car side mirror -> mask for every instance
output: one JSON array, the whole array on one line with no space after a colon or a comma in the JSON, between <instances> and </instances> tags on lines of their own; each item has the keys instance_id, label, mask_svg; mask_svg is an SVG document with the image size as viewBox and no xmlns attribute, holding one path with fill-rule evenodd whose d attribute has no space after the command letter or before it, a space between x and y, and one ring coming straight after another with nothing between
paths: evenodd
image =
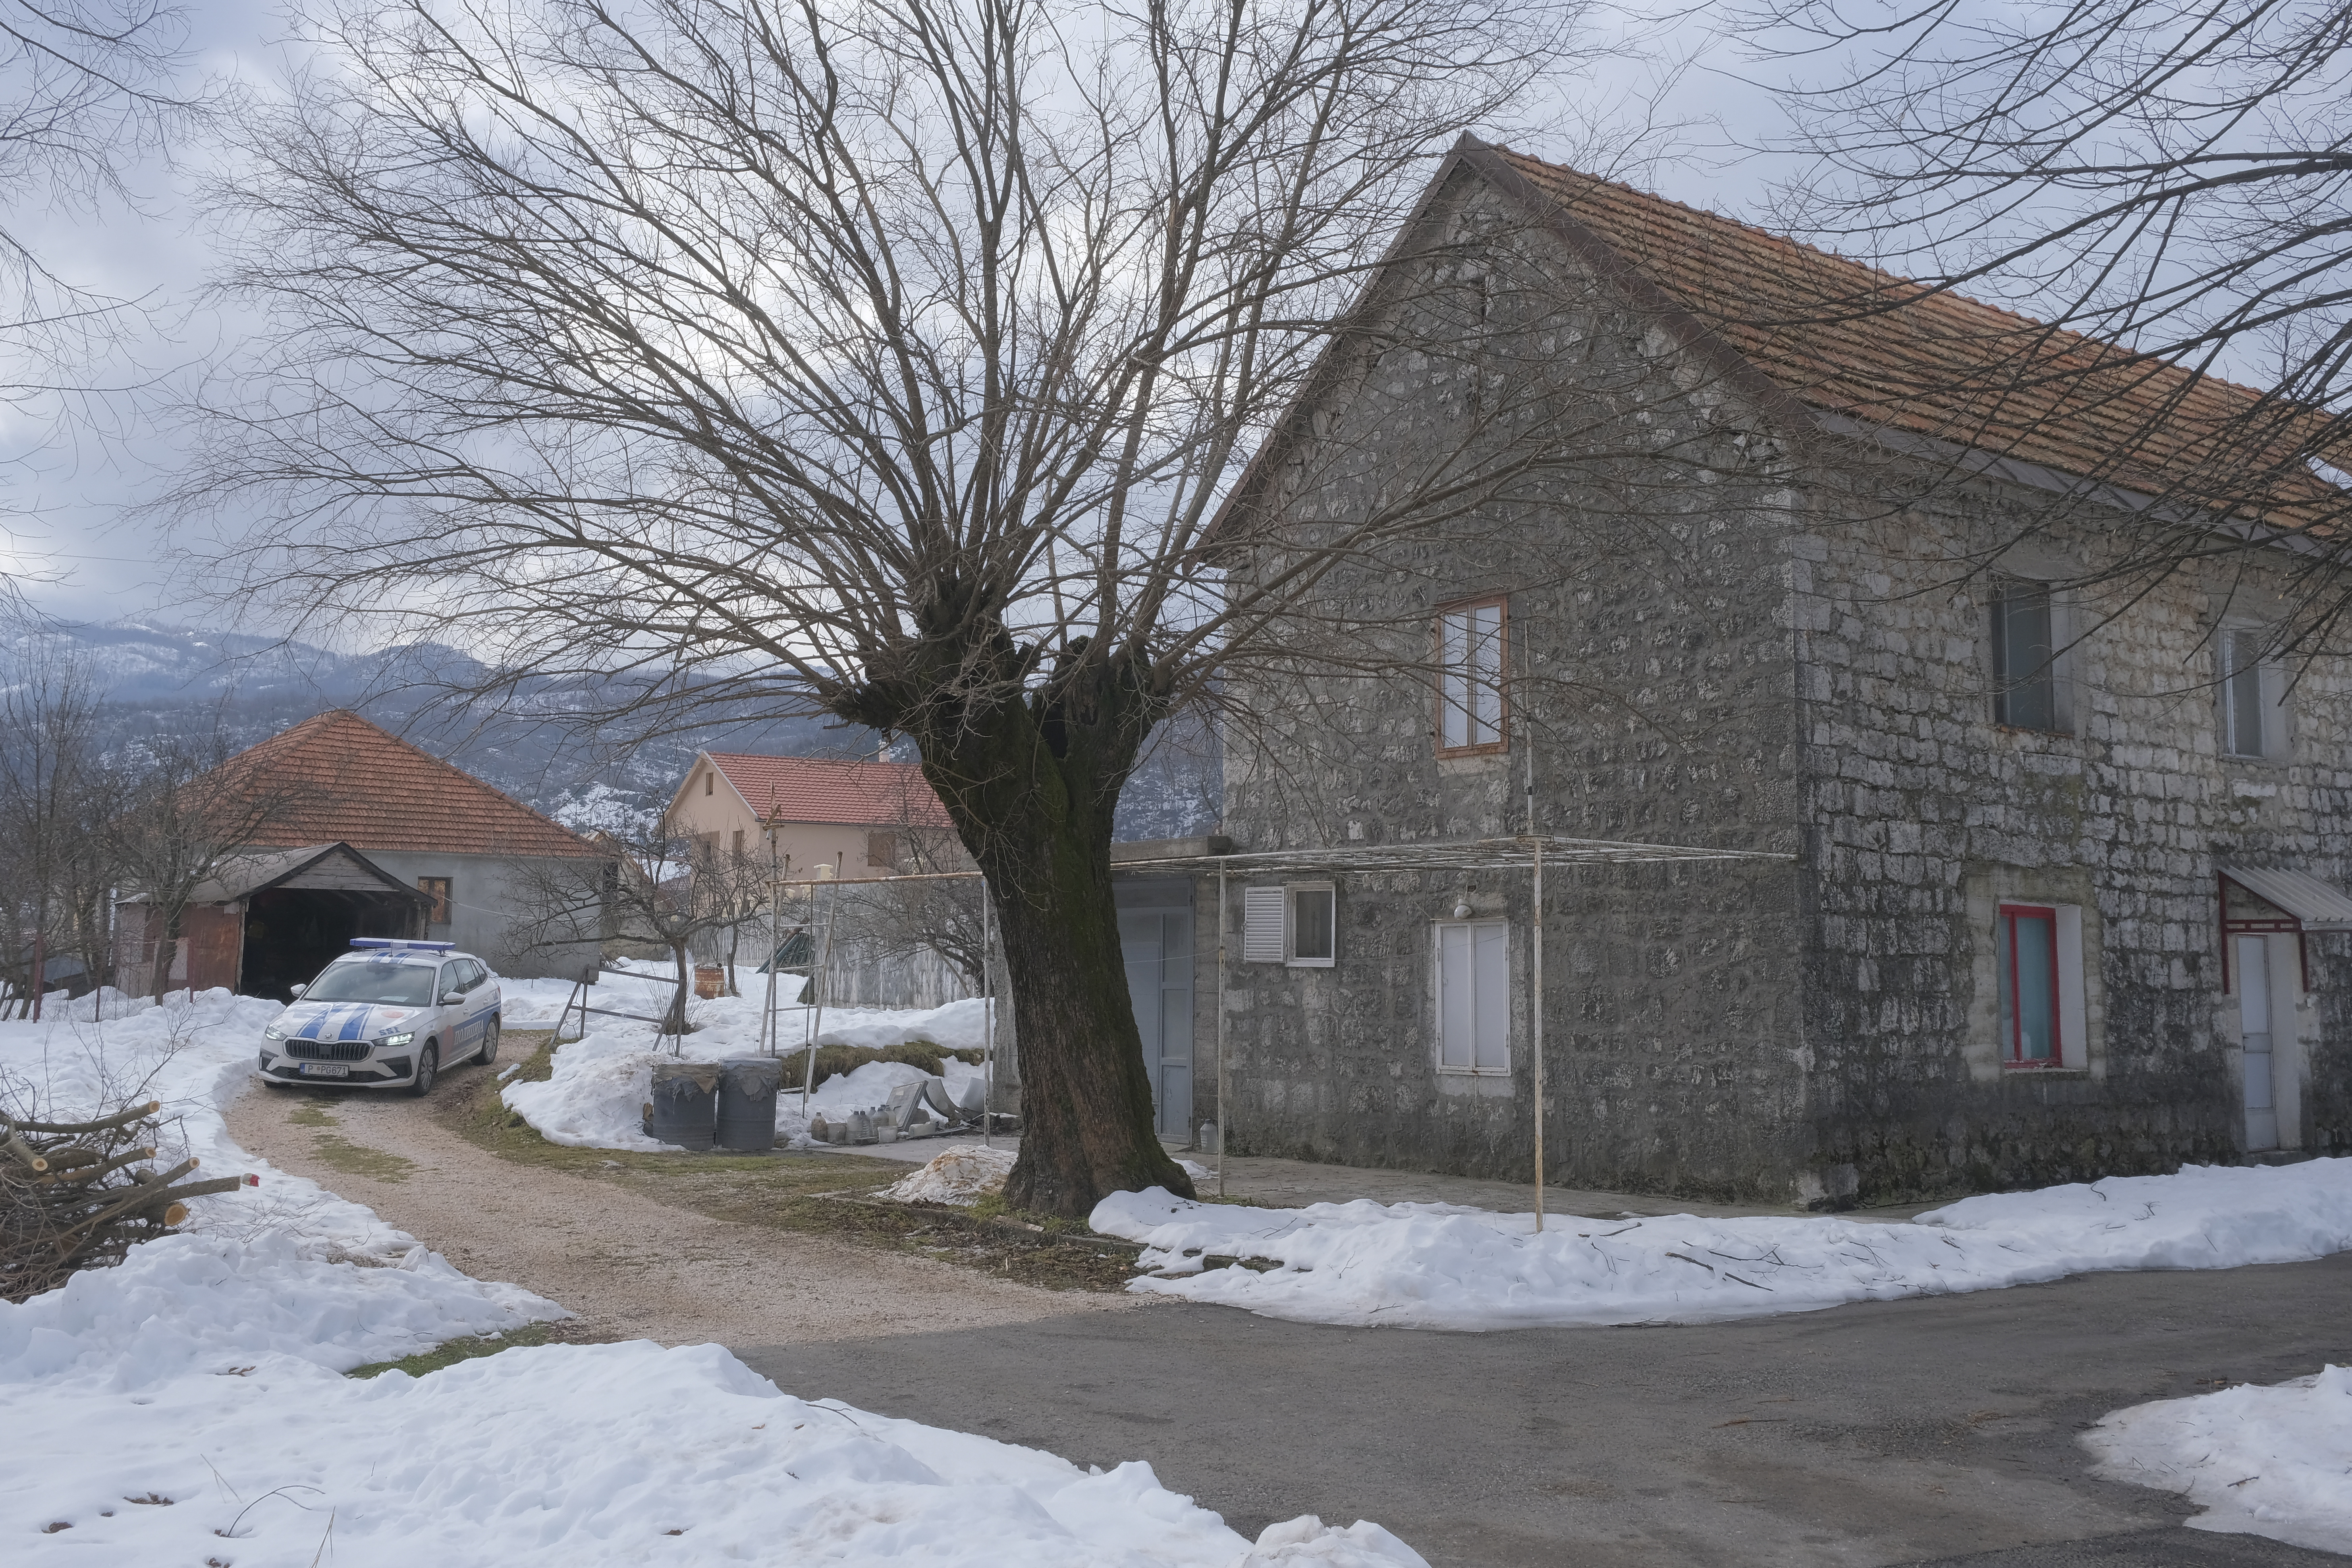
<instances>
[{"instance_id":1,"label":"car side mirror","mask_svg":"<svg viewBox=\"0 0 2352 1568\"><path fill-rule=\"evenodd\" d=\"M455 1005L462 1004L465 998L465 992L452 989L443 994L442 1001L443 1005Z\"/></svg>"},{"instance_id":2,"label":"car side mirror","mask_svg":"<svg viewBox=\"0 0 2352 1568\"><path fill-rule=\"evenodd\" d=\"M290 994L297 999L300 998L310 987L304 984L296 984L289 986Z\"/></svg>"}]
</instances>

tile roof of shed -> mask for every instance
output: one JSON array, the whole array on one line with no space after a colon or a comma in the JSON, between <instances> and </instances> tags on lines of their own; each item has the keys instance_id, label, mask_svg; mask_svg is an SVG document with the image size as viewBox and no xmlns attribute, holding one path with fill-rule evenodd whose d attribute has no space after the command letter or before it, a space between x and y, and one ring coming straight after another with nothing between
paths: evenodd
<instances>
[{"instance_id":1,"label":"tile roof of shed","mask_svg":"<svg viewBox=\"0 0 2352 1568\"><path fill-rule=\"evenodd\" d=\"M350 710L337 710L315 716L231 758L217 773L233 786L248 780L254 789L285 793L285 805L253 839L255 847L305 847L341 841L360 849L517 857L583 856L600 853L584 839L477 778L400 739Z\"/></svg>"},{"instance_id":2,"label":"tile roof of shed","mask_svg":"<svg viewBox=\"0 0 2352 1568\"><path fill-rule=\"evenodd\" d=\"M2255 473L2290 450L2248 454L2245 418L2259 412L2261 393L1945 290L1939 290L1735 220L1500 148L1468 148L1470 164L1508 187L1515 174L1538 198L1720 339L1773 383L1815 408L2155 494L2206 489L2216 468ZM2345 498L2333 485L2296 467L2274 480L2270 500L2285 522L2342 506ZM2262 428L2284 436L2284 423Z\"/></svg>"},{"instance_id":3,"label":"tile roof of shed","mask_svg":"<svg viewBox=\"0 0 2352 1568\"><path fill-rule=\"evenodd\" d=\"M799 823L948 827L951 820L919 770L914 764L725 752L704 752L759 816Z\"/></svg>"}]
</instances>

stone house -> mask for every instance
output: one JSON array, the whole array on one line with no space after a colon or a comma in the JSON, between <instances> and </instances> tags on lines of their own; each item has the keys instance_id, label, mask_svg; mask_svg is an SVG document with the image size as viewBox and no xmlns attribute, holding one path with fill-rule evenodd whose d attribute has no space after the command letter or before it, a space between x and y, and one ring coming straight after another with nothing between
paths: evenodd
<instances>
[{"instance_id":1,"label":"stone house","mask_svg":"<svg viewBox=\"0 0 2352 1568\"><path fill-rule=\"evenodd\" d=\"M547 944L543 913L533 908L533 866L605 858L607 853L502 792L345 710L317 715L229 759L215 774L230 787L267 792L274 804L263 825L184 914L181 941L167 957L136 889L118 907L118 973L127 989L148 989L158 960L171 963L172 985L222 986L282 999L359 935L414 936L451 942L509 976L577 975L600 961L599 932L582 928L576 941Z\"/></svg>"},{"instance_id":2,"label":"stone house","mask_svg":"<svg viewBox=\"0 0 2352 1568\"><path fill-rule=\"evenodd\" d=\"M1240 671L1233 696L1261 732L1226 741L1224 831L1243 851L1330 849L1329 872L1231 878L1226 908L1195 896L1194 954L1226 921L1224 1134L1233 1151L1523 1178L1534 1157L1533 1008L1545 1026L1546 1177L1563 1185L1840 1205L2352 1149L2352 954L2336 933L2352 929L2352 690L2334 657L2283 670L2265 660L2296 556L2292 495L2267 547L2106 592L2096 580L2174 471L2231 459L2208 436L2253 395L2159 365L2112 384L2000 378L2015 344L2078 356L2097 346L1948 293L1827 321L1822 301L1903 289L1897 279L1727 219L1467 140L1452 155L1298 405L1257 454L1218 524L1227 570L1244 584L1325 522L1365 517L1434 473L1535 433L1535 458L1326 581L1322 603L1362 640L1360 668ZM1531 994L1528 876L1504 868L1349 874L1351 846L1498 838L1527 833L1787 852L1786 863L1564 867L1549 887L1541 996ZM2103 457L2123 423L2162 406L2168 430L2120 474ZM1208 1059L1216 1009L1200 1004L1192 1058Z\"/></svg>"}]
</instances>

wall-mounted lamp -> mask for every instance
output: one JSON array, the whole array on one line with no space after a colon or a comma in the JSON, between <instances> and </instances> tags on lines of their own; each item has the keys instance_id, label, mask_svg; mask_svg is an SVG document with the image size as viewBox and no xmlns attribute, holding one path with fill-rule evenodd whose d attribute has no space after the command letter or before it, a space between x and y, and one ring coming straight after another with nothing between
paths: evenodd
<instances>
[{"instance_id":1,"label":"wall-mounted lamp","mask_svg":"<svg viewBox=\"0 0 2352 1568\"><path fill-rule=\"evenodd\" d=\"M1452 912L1455 920L1467 920L1473 913L1472 906L1465 900L1455 903Z\"/></svg>"}]
</instances>

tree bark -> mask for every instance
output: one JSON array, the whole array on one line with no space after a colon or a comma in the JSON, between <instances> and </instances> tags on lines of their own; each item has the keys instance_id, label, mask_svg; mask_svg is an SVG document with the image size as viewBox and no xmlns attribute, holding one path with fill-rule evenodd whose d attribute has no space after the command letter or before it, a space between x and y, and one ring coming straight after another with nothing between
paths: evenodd
<instances>
[{"instance_id":1,"label":"tree bark","mask_svg":"<svg viewBox=\"0 0 2352 1568\"><path fill-rule=\"evenodd\" d=\"M1082 1219L1108 1193L1158 1186L1192 1197L1191 1180L1160 1144L1121 951L1109 857L1117 798L1163 704L1132 664L1084 659L1033 692L957 708L950 721L905 725L921 751L925 773L982 871L1002 928L1008 985L1019 1026L1023 1137L1005 1197L1016 1208Z\"/></svg>"}]
</instances>

